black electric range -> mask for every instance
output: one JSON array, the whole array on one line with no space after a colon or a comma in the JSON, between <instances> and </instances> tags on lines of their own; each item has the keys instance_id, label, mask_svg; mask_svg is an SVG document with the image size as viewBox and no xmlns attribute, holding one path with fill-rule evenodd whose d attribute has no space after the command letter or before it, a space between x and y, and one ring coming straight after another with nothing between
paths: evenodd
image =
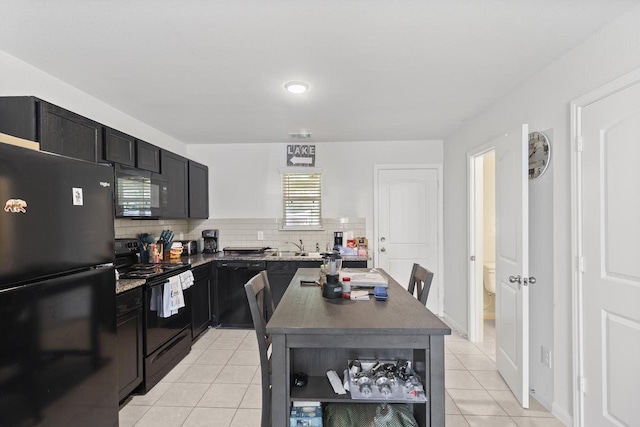
<instances>
[{"instance_id":1,"label":"black electric range","mask_svg":"<svg viewBox=\"0 0 640 427\"><path fill-rule=\"evenodd\" d=\"M192 336L191 329L191 308L187 306L189 299L186 294L183 295L185 306L169 313L160 310L160 306L165 306L167 299L173 297L173 291L166 293L170 278L190 270L190 264L178 262L174 263L140 264L138 260L139 244L136 239L115 239L116 267L121 279L144 279L143 299L144 369L142 391L146 393L190 352Z\"/></svg>"}]
</instances>

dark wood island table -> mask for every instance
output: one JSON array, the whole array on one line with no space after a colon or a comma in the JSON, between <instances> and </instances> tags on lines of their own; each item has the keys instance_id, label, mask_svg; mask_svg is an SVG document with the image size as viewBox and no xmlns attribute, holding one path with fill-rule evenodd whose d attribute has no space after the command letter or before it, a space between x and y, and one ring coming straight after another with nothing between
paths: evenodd
<instances>
[{"instance_id":1,"label":"dark wood island table","mask_svg":"<svg viewBox=\"0 0 640 427\"><path fill-rule=\"evenodd\" d=\"M443 427L445 423L444 336L451 333L450 328L382 270L377 270L388 278L388 301L376 301L372 295L368 301L322 298L320 286L301 286L300 280L316 280L319 276L319 268L299 268L267 325L267 332L272 338L272 426L277 427L288 426L290 409L293 401L398 403L386 400L352 400L350 393L343 395L335 394L326 376L327 370L335 370L341 379L350 359L388 360L403 359L411 361L415 371L421 378L426 392L426 402L408 403L419 425L425 427ZM303 387L291 386L291 376L298 371L308 375L307 385Z\"/></svg>"}]
</instances>

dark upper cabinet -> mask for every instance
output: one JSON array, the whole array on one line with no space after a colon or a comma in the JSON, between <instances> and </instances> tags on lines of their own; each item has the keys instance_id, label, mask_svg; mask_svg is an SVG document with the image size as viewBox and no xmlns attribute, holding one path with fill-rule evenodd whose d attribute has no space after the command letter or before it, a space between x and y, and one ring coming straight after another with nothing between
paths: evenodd
<instances>
[{"instance_id":1,"label":"dark upper cabinet","mask_svg":"<svg viewBox=\"0 0 640 427\"><path fill-rule=\"evenodd\" d=\"M141 140L136 140L136 168L142 169L157 173L161 173L160 164L160 148Z\"/></svg>"},{"instance_id":2,"label":"dark upper cabinet","mask_svg":"<svg viewBox=\"0 0 640 427\"><path fill-rule=\"evenodd\" d=\"M208 219L209 215L208 190L208 167L204 165L188 160L189 180L189 217L192 218Z\"/></svg>"},{"instance_id":3,"label":"dark upper cabinet","mask_svg":"<svg viewBox=\"0 0 640 427\"><path fill-rule=\"evenodd\" d=\"M104 137L104 158L108 161L124 165L134 167L136 162L135 155L135 139L134 137L119 131L105 126Z\"/></svg>"},{"instance_id":4,"label":"dark upper cabinet","mask_svg":"<svg viewBox=\"0 0 640 427\"><path fill-rule=\"evenodd\" d=\"M188 160L176 154L163 150L161 150L162 177L166 184L167 188L167 205L162 217L167 218L188 218Z\"/></svg>"},{"instance_id":5,"label":"dark upper cabinet","mask_svg":"<svg viewBox=\"0 0 640 427\"><path fill-rule=\"evenodd\" d=\"M103 133L101 124L72 112L34 97L1 97L0 102L0 131L14 136L39 142L41 150L55 153L88 161L97 162L102 161Z\"/></svg>"},{"instance_id":6,"label":"dark upper cabinet","mask_svg":"<svg viewBox=\"0 0 640 427\"><path fill-rule=\"evenodd\" d=\"M117 130L105 127L105 136L104 140L105 148L105 153L104 158L108 161L141 169L153 172L160 173L160 148Z\"/></svg>"}]
</instances>

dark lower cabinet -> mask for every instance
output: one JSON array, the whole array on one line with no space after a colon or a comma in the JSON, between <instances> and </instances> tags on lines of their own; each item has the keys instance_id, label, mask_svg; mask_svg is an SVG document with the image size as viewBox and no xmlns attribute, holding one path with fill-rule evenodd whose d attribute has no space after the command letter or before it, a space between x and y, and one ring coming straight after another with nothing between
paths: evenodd
<instances>
[{"instance_id":1,"label":"dark lower cabinet","mask_svg":"<svg viewBox=\"0 0 640 427\"><path fill-rule=\"evenodd\" d=\"M124 400L128 395L142 384L143 378L143 329L142 288L138 288L123 293L116 296L118 357L118 376L119 398L120 401Z\"/></svg>"},{"instance_id":2,"label":"dark lower cabinet","mask_svg":"<svg viewBox=\"0 0 640 427\"><path fill-rule=\"evenodd\" d=\"M267 264L267 273L275 306L277 307L298 267L299 263L295 261L269 261ZM321 261L318 261L309 267L319 267L321 265Z\"/></svg>"},{"instance_id":3,"label":"dark lower cabinet","mask_svg":"<svg viewBox=\"0 0 640 427\"><path fill-rule=\"evenodd\" d=\"M190 302L192 317L192 339L195 339L211 325L210 294L210 290L213 268L211 262L197 267L192 270L194 277L194 284L190 289Z\"/></svg>"}]
</instances>

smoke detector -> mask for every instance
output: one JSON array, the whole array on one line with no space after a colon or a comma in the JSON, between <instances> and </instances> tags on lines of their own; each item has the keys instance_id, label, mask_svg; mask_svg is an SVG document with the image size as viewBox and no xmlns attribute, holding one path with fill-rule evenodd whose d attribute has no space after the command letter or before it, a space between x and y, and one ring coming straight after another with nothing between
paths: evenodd
<instances>
[{"instance_id":1,"label":"smoke detector","mask_svg":"<svg viewBox=\"0 0 640 427\"><path fill-rule=\"evenodd\" d=\"M288 134L290 139L295 140L303 140L310 139L311 137L311 133L306 133L303 132L299 133L290 133Z\"/></svg>"}]
</instances>

